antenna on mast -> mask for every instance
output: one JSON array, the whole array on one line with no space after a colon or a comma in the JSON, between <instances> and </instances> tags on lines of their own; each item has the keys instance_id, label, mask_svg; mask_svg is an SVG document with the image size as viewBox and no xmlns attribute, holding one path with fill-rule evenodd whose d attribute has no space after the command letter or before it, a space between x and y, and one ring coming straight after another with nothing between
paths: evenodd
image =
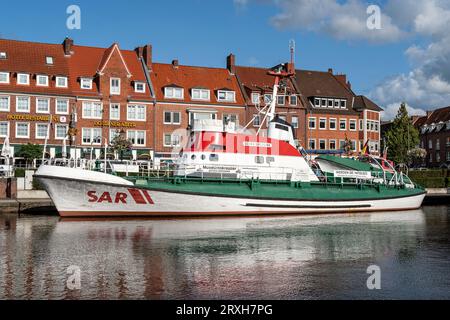
<instances>
[{"instance_id":1,"label":"antenna on mast","mask_svg":"<svg viewBox=\"0 0 450 320\"><path fill-rule=\"evenodd\" d=\"M290 56L291 54L290 60L291 64L294 64L295 63L294 59L295 61L295 40L293 39L292 38L289 42Z\"/></svg>"}]
</instances>

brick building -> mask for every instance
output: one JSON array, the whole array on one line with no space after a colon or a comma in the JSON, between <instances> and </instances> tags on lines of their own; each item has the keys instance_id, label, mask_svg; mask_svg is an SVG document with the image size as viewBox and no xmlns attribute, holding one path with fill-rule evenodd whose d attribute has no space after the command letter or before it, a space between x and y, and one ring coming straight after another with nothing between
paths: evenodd
<instances>
[{"instance_id":1,"label":"brick building","mask_svg":"<svg viewBox=\"0 0 450 320\"><path fill-rule=\"evenodd\" d=\"M157 157L164 158L171 158L177 150L183 143L182 138L185 134L185 130L194 125L195 120L211 119L234 122L236 126L242 125L246 120L245 110L246 106L235 75L226 68L213 68L181 65L177 60L173 60L171 64L153 63L151 67L150 77L154 88L156 101L154 112L154 121L148 125L154 128L154 137L153 144Z\"/></svg>"},{"instance_id":2,"label":"brick building","mask_svg":"<svg viewBox=\"0 0 450 320\"><path fill-rule=\"evenodd\" d=\"M450 107L445 107L427 112L426 116L417 117L413 117L413 125L419 130L420 138L420 147L427 151L427 155L425 162L427 167L431 167L450 168Z\"/></svg>"},{"instance_id":3,"label":"brick building","mask_svg":"<svg viewBox=\"0 0 450 320\"><path fill-rule=\"evenodd\" d=\"M306 141L305 148L311 153L315 154L340 152L344 147L346 139L350 141L352 151L356 153L361 151L366 141L368 141L370 152L374 154L380 154L380 113L382 109L366 97L354 93L345 75L335 75L331 69L326 72L303 70L296 70L296 77L297 85L302 96L306 101Z\"/></svg>"},{"instance_id":4,"label":"brick building","mask_svg":"<svg viewBox=\"0 0 450 320\"><path fill-rule=\"evenodd\" d=\"M63 141L67 136L70 121L76 122L76 135L67 141L69 157L79 157L92 152L98 158L106 142L120 131L133 141L132 157L137 158L139 154L149 154L152 133L147 126L147 121L151 120L150 106L154 103L149 84L143 55L139 55L143 50L129 51L120 49L116 43L107 48L98 48L74 45L71 39L66 38L62 44L46 44L6 40L0 40L0 139L9 136L13 151L17 151L21 145L28 143L44 144L48 132L48 150L50 157L61 157Z\"/></svg>"}]
</instances>

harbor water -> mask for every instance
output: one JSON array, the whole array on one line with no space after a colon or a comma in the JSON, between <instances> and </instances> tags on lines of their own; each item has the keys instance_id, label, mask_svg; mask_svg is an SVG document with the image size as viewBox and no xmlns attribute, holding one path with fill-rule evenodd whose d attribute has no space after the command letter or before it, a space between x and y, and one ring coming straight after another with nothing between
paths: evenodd
<instances>
[{"instance_id":1,"label":"harbor water","mask_svg":"<svg viewBox=\"0 0 450 320\"><path fill-rule=\"evenodd\" d=\"M67 220L54 216L0 215L0 299L275 299L450 299L450 206L432 206L412 211L359 214L255 217L163 219L79 219ZM379 289L368 286L374 265L378 270Z\"/></svg>"}]
</instances>

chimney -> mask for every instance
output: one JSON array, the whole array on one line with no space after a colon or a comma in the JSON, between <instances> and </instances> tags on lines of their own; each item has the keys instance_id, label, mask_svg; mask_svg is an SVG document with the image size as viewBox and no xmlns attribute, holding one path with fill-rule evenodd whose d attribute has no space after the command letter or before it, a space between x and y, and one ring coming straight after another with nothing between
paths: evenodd
<instances>
[{"instance_id":1,"label":"chimney","mask_svg":"<svg viewBox=\"0 0 450 320\"><path fill-rule=\"evenodd\" d=\"M153 69L152 68L152 45L148 44L143 47L143 57L146 64L149 70Z\"/></svg>"},{"instance_id":2,"label":"chimney","mask_svg":"<svg viewBox=\"0 0 450 320\"><path fill-rule=\"evenodd\" d=\"M227 63L227 68L231 74L235 74L235 55L233 54L229 54L227 57L226 61Z\"/></svg>"},{"instance_id":3,"label":"chimney","mask_svg":"<svg viewBox=\"0 0 450 320\"><path fill-rule=\"evenodd\" d=\"M175 60L172 60L172 64L174 68L177 68L179 65L179 61L177 59L173 59Z\"/></svg>"},{"instance_id":4,"label":"chimney","mask_svg":"<svg viewBox=\"0 0 450 320\"><path fill-rule=\"evenodd\" d=\"M67 37L64 40L63 44L64 50L65 55L68 56L72 54L72 52L73 40Z\"/></svg>"},{"instance_id":5,"label":"chimney","mask_svg":"<svg viewBox=\"0 0 450 320\"><path fill-rule=\"evenodd\" d=\"M143 58L143 52L144 48L142 47L137 47L136 49L135 47L135 52L136 52L139 58Z\"/></svg>"},{"instance_id":6,"label":"chimney","mask_svg":"<svg viewBox=\"0 0 450 320\"><path fill-rule=\"evenodd\" d=\"M293 62L289 62L291 63L287 63L287 72L290 74L295 74L295 66Z\"/></svg>"},{"instance_id":7,"label":"chimney","mask_svg":"<svg viewBox=\"0 0 450 320\"><path fill-rule=\"evenodd\" d=\"M334 69L330 68L328 69L328 73L333 74L333 70Z\"/></svg>"}]
</instances>

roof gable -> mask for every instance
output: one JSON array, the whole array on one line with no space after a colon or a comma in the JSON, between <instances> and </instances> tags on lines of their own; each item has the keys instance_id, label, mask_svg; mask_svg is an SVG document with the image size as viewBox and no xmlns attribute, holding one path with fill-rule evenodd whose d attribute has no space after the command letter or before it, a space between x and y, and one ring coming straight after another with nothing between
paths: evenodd
<instances>
[{"instance_id":1,"label":"roof gable","mask_svg":"<svg viewBox=\"0 0 450 320\"><path fill-rule=\"evenodd\" d=\"M104 53L101 61L98 68L98 72L99 74L103 74L114 53L118 55L126 70L128 78L129 76L129 79L132 75L119 48L117 43L114 43L112 46L107 49Z\"/></svg>"}]
</instances>

